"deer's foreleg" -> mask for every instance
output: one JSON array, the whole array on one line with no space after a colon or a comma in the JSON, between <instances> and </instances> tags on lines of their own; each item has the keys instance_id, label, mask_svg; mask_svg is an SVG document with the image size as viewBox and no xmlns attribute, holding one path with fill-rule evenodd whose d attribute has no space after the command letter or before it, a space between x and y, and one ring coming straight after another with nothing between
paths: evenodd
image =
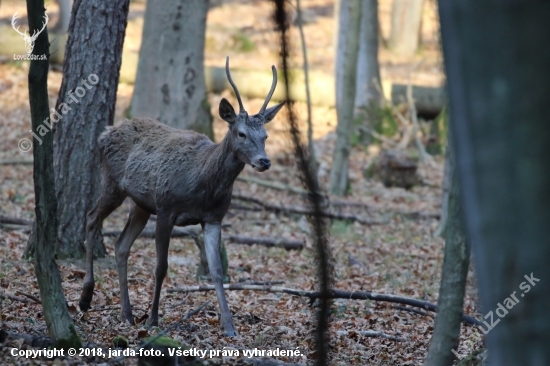
<instances>
[{"instance_id":1,"label":"deer's foreleg","mask_svg":"<svg viewBox=\"0 0 550 366\"><path fill-rule=\"evenodd\" d=\"M157 214L157 223L155 236L157 259L157 264L155 272L155 284L154 295L148 323L152 326L158 326L158 311L162 284L167 272L168 264L168 253L170 236L174 225L173 220L168 216L158 213Z\"/></svg>"},{"instance_id":2,"label":"deer's foreleg","mask_svg":"<svg viewBox=\"0 0 550 366\"><path fill-rule=\"evenodd\" d=\"M134 203L132 207L126 224L122 233L115 244L115 248L117 267L119 276L121 311L121 318L133 325L134 321L128 293L127 270L127 263L131 246L142 231L148 221L150 214L142 209Z\"/></svg>"},{"instance_id":3,"label":"deer's foreleg","mask_svg":"<svg viewBox=\"0 0 550 366\"><path fill-rule=\"evenodd\" d=\"M220 308L221 316L221 322L226 336L232 337L237 335L228 306L223 287L223 273L219 250L220 250L221 236L221 224L215 224L205 223L203 227L206 253L211 278L215 288Z\"/></svg>"}]
</instances>

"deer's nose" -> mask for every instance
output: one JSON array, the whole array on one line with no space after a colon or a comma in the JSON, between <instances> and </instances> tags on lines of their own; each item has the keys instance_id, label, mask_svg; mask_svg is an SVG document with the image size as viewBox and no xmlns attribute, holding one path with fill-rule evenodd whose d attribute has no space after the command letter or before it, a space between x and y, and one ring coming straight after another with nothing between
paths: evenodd
<instances>
[{"instance_id":1,"label":"deer's nose","mask_svg":"<svg viewBox=\"0 0 550 366\"><path fill-rule=\"evenodd\" d=\"M270 159L266 158L261 158L260 160L259 158L259 163L260 163L263 169L269 169L271 164L270 161Z\"/></svg>"}]
</instances>

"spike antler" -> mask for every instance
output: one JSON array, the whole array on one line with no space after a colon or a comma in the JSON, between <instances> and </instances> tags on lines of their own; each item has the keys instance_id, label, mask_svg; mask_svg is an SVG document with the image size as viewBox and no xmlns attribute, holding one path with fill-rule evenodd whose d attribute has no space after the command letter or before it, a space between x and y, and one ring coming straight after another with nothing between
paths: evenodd
<instances>
[{"instance_id":1,"label":"spike antler","mask_svg":"<svg viewBox=\"0 0 550 366\"><path fill-rule=\"evenodd\" d=\"M272 65L272 67L273 79L271 88L259 112L260 114L264 112L273 94L277 84L277 73L276 69L274 65Z\"/></svg>"},{"instance_id":2,"label":"spike antler","mask_svg":"<svg viewBox=\"0 0 550 366\"><path fill-rule=\"evenodd\" d=\"M229 67L229 56L227 56L226 61L226 73L228 80L232 87L234 91L238 101L239 105L239 113L245 112L244 108L239 91L238 91L237 87L233 81L230 74Z\"/></svg>"}]
</instances>

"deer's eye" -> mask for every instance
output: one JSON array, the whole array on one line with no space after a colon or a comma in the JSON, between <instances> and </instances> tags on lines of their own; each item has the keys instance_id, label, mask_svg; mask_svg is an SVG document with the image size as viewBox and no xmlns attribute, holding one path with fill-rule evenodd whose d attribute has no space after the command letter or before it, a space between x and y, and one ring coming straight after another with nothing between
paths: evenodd
<instances>
[{"instance_id":1,"label":"deer's eye","mask_svg":"<svg viewBox=\"0 0 550 366\"><path fill-rule=\"evenodd\" d=\"M240 138L246 139L246 134L242 132L239 132L238 135Z\"/></svg>"}]
</instances>

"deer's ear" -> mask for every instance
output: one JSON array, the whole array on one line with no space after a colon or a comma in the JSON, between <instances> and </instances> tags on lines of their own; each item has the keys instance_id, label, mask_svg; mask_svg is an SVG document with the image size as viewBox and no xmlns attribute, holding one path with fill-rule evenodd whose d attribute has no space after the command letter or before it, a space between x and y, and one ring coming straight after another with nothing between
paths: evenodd
<instances>
[{"instance_id":1,"label":"deer's ear","mask_svg":"<svg viewBox=\"0 0 550 366\"><path fill-rule=\"evenodd\" d=\"M222 119L227 122L231 124L235 122L236 118L236 115L234 109L230 103L226 98L222 98L220 102L219 109L219 114Z\"/></svg>"},{"instance_id":2,"label":"deer's ear","mask_svg":"<svg viewBox=\"0 0 550 366\"><path fill-rule=\"evenodd\" d=\"M272 107L266 109L262 114L263 115L265 119L265 123L269 123L270 121L274 119L274 118L284 105L285 103L284 101L279 104Z\"/></svg>"}]
</instances>

